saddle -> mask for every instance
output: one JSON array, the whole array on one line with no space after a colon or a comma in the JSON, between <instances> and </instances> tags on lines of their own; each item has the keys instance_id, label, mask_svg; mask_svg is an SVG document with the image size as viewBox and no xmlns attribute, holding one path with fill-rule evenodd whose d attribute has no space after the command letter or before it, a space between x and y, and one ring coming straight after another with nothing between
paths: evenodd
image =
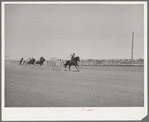
<instances>
[{"instance_id":1,"label":"saddle","mask_svg":"<svg viewBox=\"0 0 149 122\"><path fill-rule=\"evenodd\" d=\"M76 63L78 62L73 59L71 59L71 63L74 64L78 64Z\"/></svg>"}]
</instances>

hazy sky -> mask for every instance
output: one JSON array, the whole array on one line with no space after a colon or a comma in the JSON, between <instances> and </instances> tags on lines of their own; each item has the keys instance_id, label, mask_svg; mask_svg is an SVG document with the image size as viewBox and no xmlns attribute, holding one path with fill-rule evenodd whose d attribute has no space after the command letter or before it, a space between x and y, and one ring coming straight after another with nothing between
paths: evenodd
<instances>
[{"instance_id":1,"label":"hazy sky","mask_svg":"<svg viewBox=\"0 0 149 122\"><path fill-rule=\"evenodd\" d=\"M26 59L32 57L38 59L42 56L48 59L51 57L56 57L66 59L70 54L74 53L82 59L125 59L131 58L132 37L132 33L134 30L134 58L144 58L144 33L143 22L144 12L143 5L116 5L108 4L110 5L98 4L85 4L81 5L77 4L18 4L6 4L5 7L5 55L9 55L9 59L20 59L22 56Z\"/></svg>"}]
</instances>

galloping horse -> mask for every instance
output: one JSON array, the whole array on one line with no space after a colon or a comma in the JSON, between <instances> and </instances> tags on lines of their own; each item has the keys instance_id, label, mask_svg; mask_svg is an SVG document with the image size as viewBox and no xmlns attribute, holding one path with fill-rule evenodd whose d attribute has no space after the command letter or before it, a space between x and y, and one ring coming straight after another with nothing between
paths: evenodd
<instances>
[{"instance_id":1,"label":"galloping horse","mask_svg":"<svg viewBox=\"0 0 149 122\"><path fill-rule=\"evenodd\" d=\"M31 64L30 65L32 64L36 66L35 63L35 59L33 58L31 59L30 60L27 64Z\"/></svg>"},{"instance_id":2,"label":"galloping horse","mask_svg":"<svg viewBox=\"0 0 149 122\"><path fill-rule=\"evenodd\" d=\"M43 65L44 60L45 62L45 58L41 58L40 60L36 62L36 63L38 67L38 63L40 66Z\"/></svg>"},{"instance_id":3,"label":"galloping horse","mask_svg":"<svg viewBox=\"0 0 149 122\"><path fill-rule=\"evenodd\" d=\"M69 70L70 72L70 68L72 65L73 67L74 65L79 72L79 68L78 70L79 67L77 60L78 61L80 62L80 58L78 56L76 57L72 60L73 61L69 60L64 64L65 69L69 64ZM78 66L78 68L76 67Z\"/></svg>"}]
</instances>

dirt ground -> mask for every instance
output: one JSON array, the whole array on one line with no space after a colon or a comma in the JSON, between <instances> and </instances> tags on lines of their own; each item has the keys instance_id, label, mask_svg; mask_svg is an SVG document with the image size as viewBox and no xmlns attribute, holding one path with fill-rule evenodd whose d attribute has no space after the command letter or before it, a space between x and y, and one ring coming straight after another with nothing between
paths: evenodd
<instances>
[{"instance_id":1,"label":"dirt ground","mask_svg":"<svg viewBox=\"0 0 149 122\"><path fill-rule=\"evenodd\" d=\"M64 67L60 66L43 66L39 67L35 66L31 66L17 65L17 63L6 63L5 70L5 107L123 107L127 106L132 107L144 107L144 74L143 67L138 67L126 66L128 67L120 66L80 66L80 73L73 66L70 71L65 71Z\"/></svg>"}]
</instances>

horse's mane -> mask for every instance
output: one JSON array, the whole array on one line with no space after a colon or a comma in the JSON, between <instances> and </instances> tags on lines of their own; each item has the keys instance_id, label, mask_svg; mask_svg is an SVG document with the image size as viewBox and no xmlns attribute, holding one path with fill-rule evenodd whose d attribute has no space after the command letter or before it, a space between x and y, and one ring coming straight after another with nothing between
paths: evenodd
<instances>
[{"instance_id":1,"label":"horse's mane","mask_svg":"<svg viewBox=\"0 0 149 122\"><path fill-rule=\"evenodd\" d=\"M80 60L80 58L81 57L77 56L74 58Z\"/></svg>"}]
</instances>

